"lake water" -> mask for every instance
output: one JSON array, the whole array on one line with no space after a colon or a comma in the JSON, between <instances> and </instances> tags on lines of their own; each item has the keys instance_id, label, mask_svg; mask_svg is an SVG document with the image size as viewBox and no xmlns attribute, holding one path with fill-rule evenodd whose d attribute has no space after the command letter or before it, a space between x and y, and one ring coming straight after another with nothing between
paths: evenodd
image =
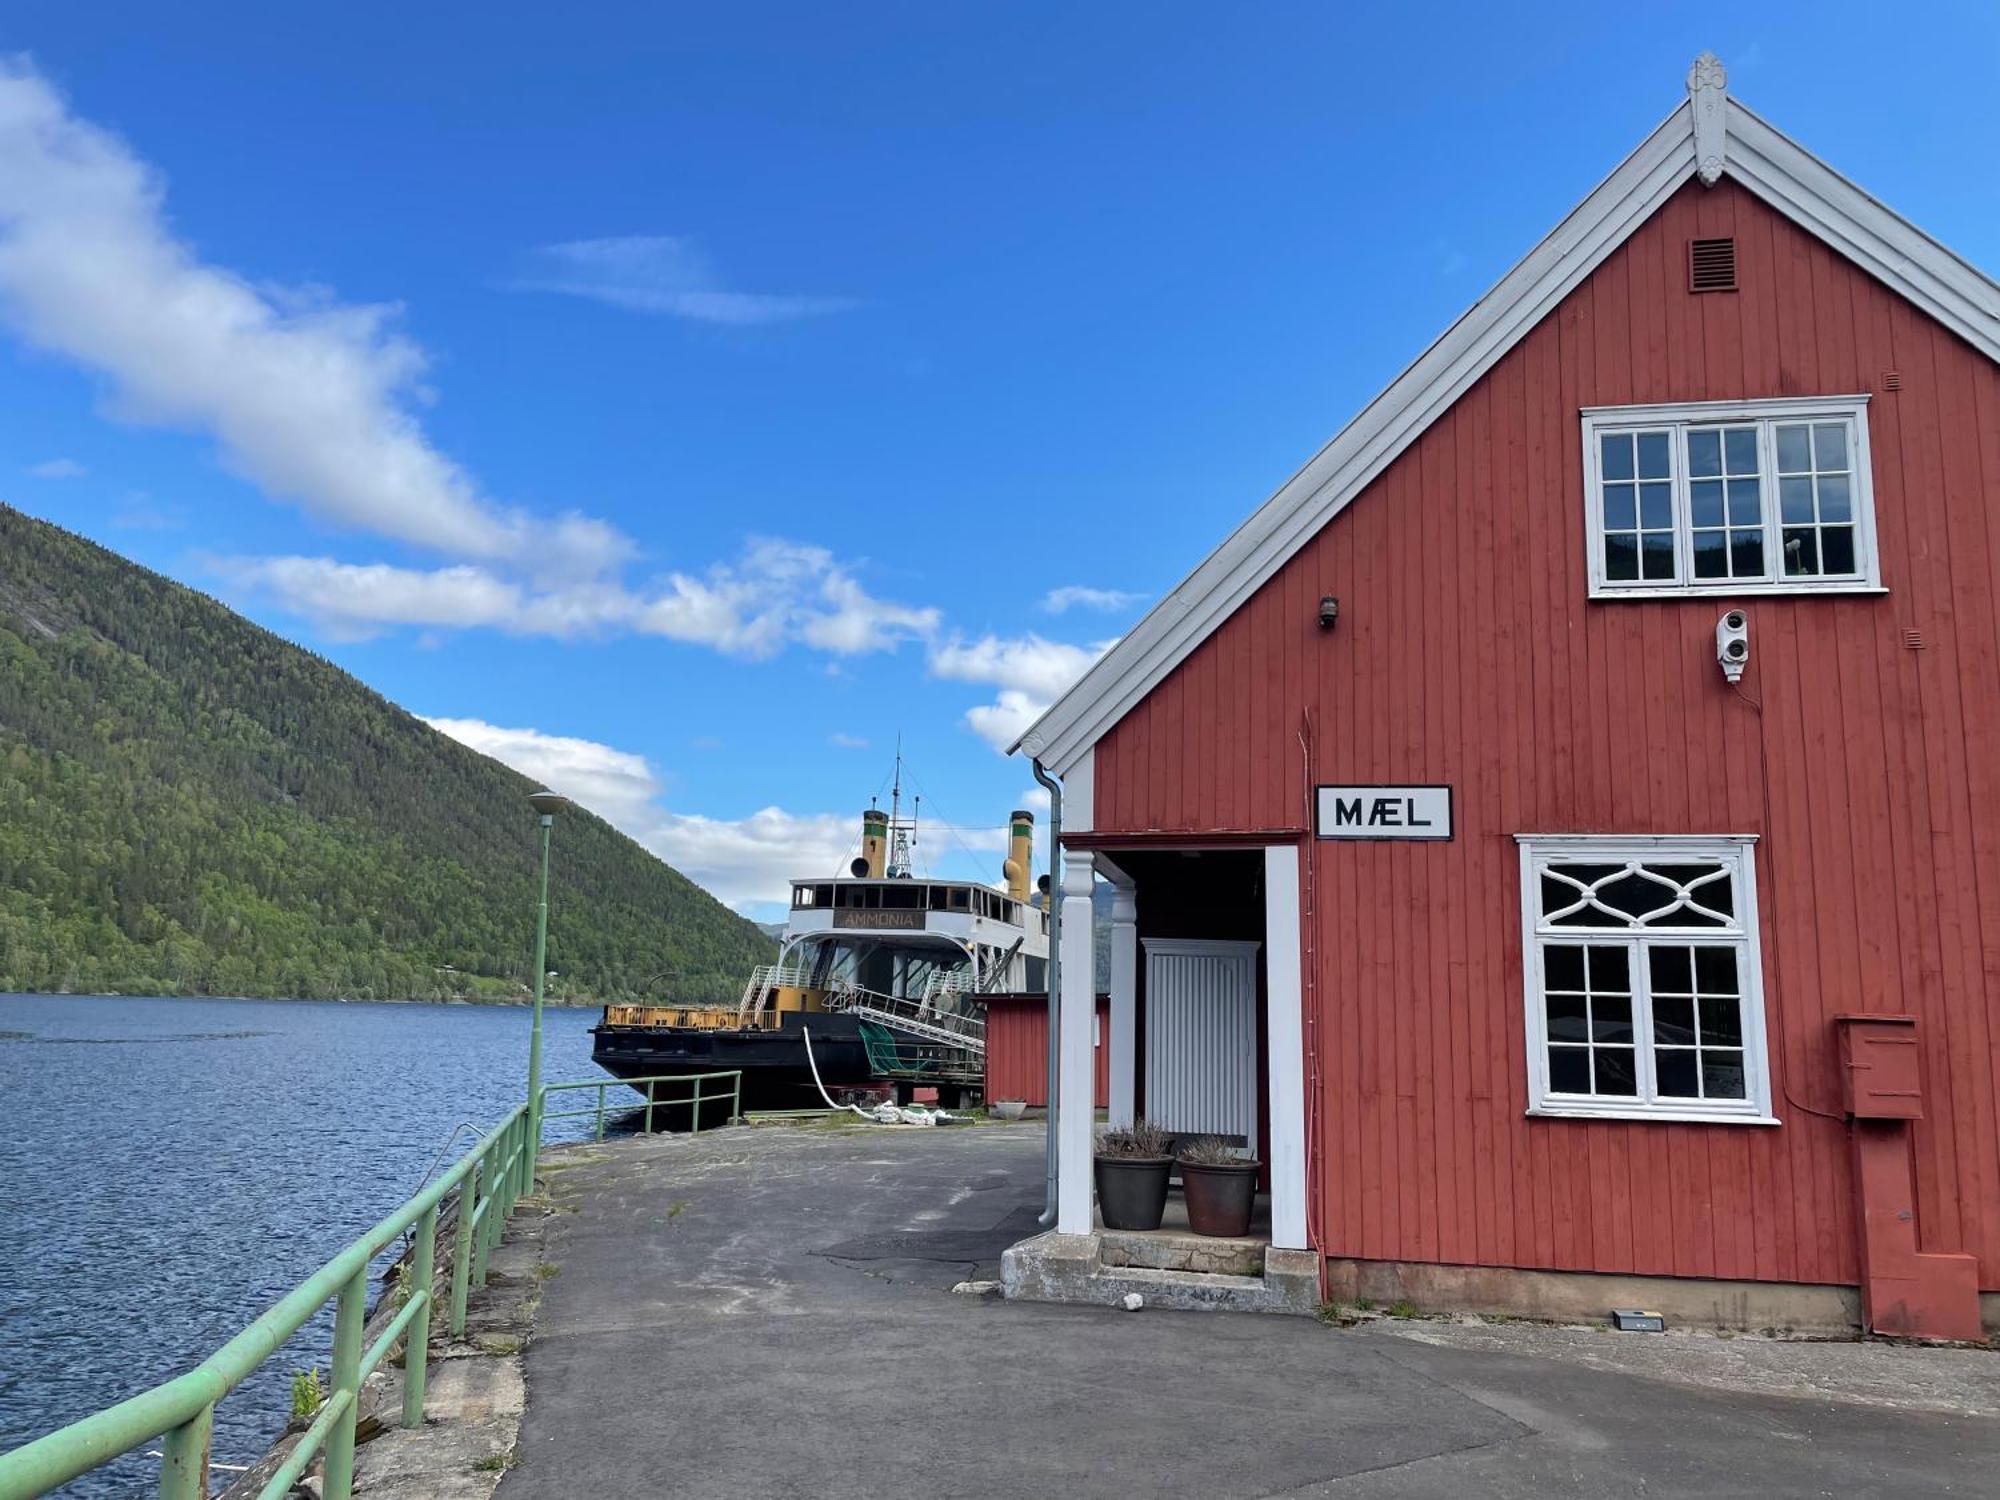
<instances>
[{"instance_id":1,"label":"lake water","mask_svg":"<svg viewBox=\"0 0 2000 1500\"><path fill-rule=\"evenodd\" d=\"M530 1019L526 1008L355 1003L0 995L0 1200L6 1228L0 1247L0 1451L187 1370L416 1191L458 1125L451 1161L523 1098ZM213 1453L218 1462L251 1463L284 1426L292 1371L329 1365L330 1308L219 1408ZM552 1082L603 1076L588 1056L597 1010L546 1010L543 1076ZM135 1456L61 1490L67 1497L153 1494L158 1462ZM550 1122L547 1139L573 1138L588 1121Z\"/></svg>"}]
</instances>

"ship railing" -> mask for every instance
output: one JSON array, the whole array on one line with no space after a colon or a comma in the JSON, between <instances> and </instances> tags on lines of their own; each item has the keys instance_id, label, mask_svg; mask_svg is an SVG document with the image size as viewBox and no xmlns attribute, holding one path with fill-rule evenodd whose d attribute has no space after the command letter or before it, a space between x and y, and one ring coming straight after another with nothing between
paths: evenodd
<instances>
[{"instance_id":1,"label":"ship railing","mask_svg":"<svg viewBox=\"0 0 2000 1500\"><path fill-rule=\"evenodd\" d=\"M802 966L768 964L755 967L747 982L740 1002L739 1011L746 1013L758 1007L767 993L774 987L812 988L810 970Z\"/></svg>"},{"instance_id":2,"label":"ship railing","mask_svg":"<svg viewBox=\"0 0 2000 1500\"><path fill-rule=\"evenodd\" d=\"M847 1013L859 1019L869 1020L928 1042L944 1045L983 1058L985 1047L983 1035L972 1035L860 1002L845 1006Z\"/></svg>"},{"instance_id":3,"label":"ship railing","mask_svg":"<svg viewBox=\"0 0 2000 1500\"><path fill-rule=\"evenodd\" d=\"M31 1500L162 1436L161 1500L206 1500L215 1408L330 1303L335 1304L330 1389L309 1426L259 1493L259 1500L286 1497L316 1459L323 1459L323 1500L350 1500L362 1381L404 1345L401 1425L412 1429L422 1424L430 1327L441 1312L453 1337L463 1335L468 1290L486 1284L488 1258L516 1201L532 1188L535 1150L529 1106L519 1105L450 1168L345 1248L192 1370L0 1456L0 1500ZM372 1342L364 1347L370 1265L406 1233L411 1235L406 1299ZM436 1306L440 1208L455 1199L456 1226L444 1251L450 1258L448 1301Z\"/></svg>"},{"instance_id":4,"label":"ship railing","mask_svg":"<svg viewBox=\"0 0 2000 1500\"><path fill-rule=\"evenodd\" d=\"M924 988L923 997L926 1004L933 1005L940 999L951 996L976 993L978 988L977 981L968 967L961 966L934 973Z\"/></svg>"},{"instance_id":5,"label":"ship railing","mask_svg":"<svg viewBox=\"0 0 2000 1500\"><path fill-rule=\"evenodd\" d=\"M561 1091L595 1090L594 1107L543 1114L543 1120L594 1117L594 1140L603 1141L609 1116L621 1111L640 1113L643 1131L652 1132L655 1110L687 1109L693 1132L702 1130L705 1103L710 1124L725 1124L741 1117L741 1071L730 1071L689 1075L656 1075L633 1078L606 1078L545 1085L544 1096ZM645 1098L640 1103L607 1102L607 1090L627 1086L643 1091ZM684 1095L678 1088L661 1095L660 1085L689 1085Z\"/></svg>"},{"instance_id":6,"label":"ship railing","mask_svg":"<svg viewBox=\"0 0 2000 1500\"><path fill-rule=\"evenodd\" d=\"M826 1004L831 1009L863 1017L923 1038L976 1050L983 1055L985 1044L984 1018L965 1012L937 1008L928 996L920 1000L858 989L829 993Z\"/></svg>"},{"instance_id":7,"label":"ship railing","mask_svg":"<svg viewBox=\"0 0 2000 1500\"><path fill-rule=\"evenodd\" d=\"M957 1042L943 1043L900 1035L878 1022L864 1019L859 1027L872 1074L920 1083L979 1083L984 1077L984 1054Z\"/></svg>"}]
</instances>

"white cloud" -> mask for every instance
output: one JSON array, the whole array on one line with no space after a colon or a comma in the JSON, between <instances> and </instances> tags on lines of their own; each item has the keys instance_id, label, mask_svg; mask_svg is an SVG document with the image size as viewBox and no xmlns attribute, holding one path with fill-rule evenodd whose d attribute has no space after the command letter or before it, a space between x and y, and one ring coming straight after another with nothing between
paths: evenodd
<instances>
[{"instance_id":1,"label":"white cloud","mask_svg":"<svg viewBox=\"0 0 2000 1500\"><path fill-rule=\"evenodd\" d=\"M868 749L869 741L865 738L842 732L834 732L828 735L829 743L838 748L855 749Z\"/></svg>"},{"instance_id":2,"label":"white cloud","mask_svg":"<svg viewBox=\"0 0 2000 1500\"><path fill-rule=\"evenodd\" d=\"M741 819L731 820L662 811L644 835L634 835L650 850L734 907L763 902L789 906L788 882L802 876L843 874L859 843L856 819L844 814L794 814L771 805Z\"/></svg>"},{"instance_id":3,"label":"white cloud","mask_svg":"<svg viewBox=\"0 0 2000 1500\"><path fill-rule=\"evenodd\" d=\"M187 513L183 507L158 503L146 491L131 491L122 498L110 519L110 524L120 529L150 531L169 531L181 529L187 523Z\"/></svg>"},{"instance_id":4,"label":"white cloud","mask_svg":"<svg viewBox=\"0 0 2000 1500\"><path fill-rule=\"evenodd\" d=\"M1047 707L1116 641L1109 640L1086 647L1051 641L1032 633L1024 637L1004 638L989 634L971 642L955 639L935 647L930 654L930 671L937 677L994 685L998 689L994 703L969 708L964 718L972 729L1004 753Z\"/></svg>"},{"instance_id":5,"label":"white cloud","mask_svg":"<svg viewBox=\"0 0 2000 1500\"><path fill-rule=\"evenodd\" d=\"M424 723L558 791L627 832L651 816L664 785L643 756L581 738L550 735L531 729L502 727L475 719L426 717Z\"/></svg>"},{"instance_id":6,"label":"white cloud","mask_svg":"<svg viewBox=\"0 0 2000 1500\"><path fill-rule=\"evenodd\" d=\"M892 650L905 639L928 639L939 629L939 610L906 606L874 598L854 578L850 565L837 561L827 549L774 539L753 540L738 563L713 565L704 575L669 574L640 609L635 629L710 646L747 657L769 657L792 639L836 656Z\"/></svg>"},{"instance_id":7,"label":"white cloud","mask_svg":"<svg viewBox=\"0 0 2000 1500\"><path fill-rule=\"evenodd\" d=\"M989 683L1018 689L1051 700L1077 679L1112 642L1087 647L1055 642L1032 633L1025 636L1006 638L988 634L969 642L956 638L940 645L931 653L930 666L935 676L956 680Z\"/></svg>"},{"instance_id":8,"label":"white cloud","mask_svg":"<svg viewBox=\"0 0 2000 1500\"><path fill-rule=\"evenodd\" d=\"M571 241L543 246L530 253L526 274L506 284L512 289L578 296L628 310L738 326L769 324L842 311L856 305L849 297L755 294L724 290L705 256L688 238L673 236L628 236Z\"/></svg>"},{"instance_id":9,"label":"white cloud","mask_svg":"<svg viewBox=\"0 0 2000 1500\"><path fill-rule=\"evenodd\" d=\"M287 611L307 617L338 639L365 639L397 626L460 628L487 626L519 631L527 619L526 600L520 587L479 566L463 564L428 571L385 564L345 564L326 557L211 558L213 569L234 583L271 598Z\"/></svg>"},{"instance_id":10,"label":"white cloud","mask_svg":"<svg viewBox=\"0 0 2000 1500\"><path fill-rule=\"evenodd\" d=\"M27 471L33 477L46 480L62 480L83 477L88 471L84 465L70 458L60 457L33 464Z\"/></svg>"},{"instance_id":11,"label":"white cloud","mask_svg":"<svg viewBox=\"0 0 2000 1500\"><path fill-rule=\"evenodd\" d=\"M701 574L668 573L639 591L607 578L541 586L519 583L490 568L469 563L425 570L380 563L350 564L323 557L215 558L210 563L224 577L310 619L339 639L365 638L399 626L496 629L509 634L569 638L629 634L654 635L752 659L768 658L795 641L836 656L893 650L905 640L932 638L940 626L940 611L877 599L826 549L770 539L754 540L735 563L716 564Z\"/></svg>"},{"instance_id":12,"label":"white cloud","mask_svg":"<svg viewBox=\"0 0 2000 1500\"><path fill-rule=\"evenodd\" d=\"M1047 708L1051 700L1039 700L1018 689L1001 689L992 704L976 705L966 710L963 718L971 728L997 750L1005 754Z\"/></svg>"},{"instance_id":13,"label":"white cloud","mask_svg":"<svg viewBox=\"0 0 2000 1500\"><path fill-rule=\"evenodd\" d=\"M475 719L433 718L425 721L455 739L578 801L728 904L788 901L787 882L796 876L840 871L859 840L854 818L833 814L795 815L771 806L734 821L673 812L660 802L665 782L644 756L585 739L547 734L535 729L499 726Z\"/></svg>"},{"instance_id":14,"label":"white cloud","mask_svg":"<svg viewBox=\"0 0 2000 1500\"><path fill-rule=\"evenodd\" d=\"M109 378L116 412L129 420L207 433L227 466L264 490L325 520L459 556L573 574L597 571L627 556L630 544L613 526L575 514L540 521L489 501L470 474L432 445L415 417L427 357L394 327L394 307L340 304L322 289L269 289L204 261L167 227L162 180L117 137L71 113L62 97L27 61L0 58L0 315L25 339Z\"/></svg>"},{"instance_id":15,"label":"white cloud","mask_svg":"<svg viewBox=\"0 0 2000 1500\"><path fill-rule=\"evenodd\" d=\"M1050 614L1062 614L1073 608L1078 608L1110 612L1126 608L1140 600L1139 594L1121 590L1098 588L1080 585L1067 585L1050 590L1040 602L1041 609Z\"/></svg>"},{"instance_id":16,"label":"white cloud","mask_svg":"<svg viewBox=\"0 0 2000 1500\"><path fill-rule=\"evenodd\" d=\"M578 801L727 903L740 908L752 904L788 904L791 879L843 873L859 846L859 819L847 813L793 813L772 805L735 820L672 811L662 800L666 781L643 756L588 740L495 725L477 719L435 718L425 721L455 739ZM992 828L957 828L929 822L919 827L920 851L940 852L953 847L996 853L1004 847L1005 833L997 818Z\"/></svg>"}]
</instances>

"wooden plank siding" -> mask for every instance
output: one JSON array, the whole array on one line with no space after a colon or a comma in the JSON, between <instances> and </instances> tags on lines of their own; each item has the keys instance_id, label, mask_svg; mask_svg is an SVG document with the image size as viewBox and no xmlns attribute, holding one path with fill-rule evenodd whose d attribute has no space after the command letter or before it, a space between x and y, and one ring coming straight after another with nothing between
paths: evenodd
<instances>
[{"instance_id":1,"label":"wooden plank siding","mask_svg":"<svg viewBox=\"0 0 2000 1500\"><path fill-rule=\"evenodd\" d=\"M1995 1126L2000 913L2000 368L1730 181L1681 191L1095 747L1096 831L1175 835L1307 827L1312 782L1454 784L1458 832L1453 843L1316 844L1307 858L1312 1149L1318 1246L1331 1256L1827 1283L1859 1279L1852 1195L1830 1017L1847 1011L1907 1011L1920 1017L1928 1111L1916 1130L1922 1247L1977 1254L1984 1288L2000 1288L2000 1129ZM1776 1127L1527 1119L1516 833L1755 833ZM1583 406L1867 392L1883 597L1749 597L1752 661L1738 695L1713 659L1720 598L1589 602L1579 409ZM1685 285L1689 238L1735 236L1740 291L1692 295ZM1316 602L1340 597L1338 630L1319 631Z\"/></svg>"}]
</instances>

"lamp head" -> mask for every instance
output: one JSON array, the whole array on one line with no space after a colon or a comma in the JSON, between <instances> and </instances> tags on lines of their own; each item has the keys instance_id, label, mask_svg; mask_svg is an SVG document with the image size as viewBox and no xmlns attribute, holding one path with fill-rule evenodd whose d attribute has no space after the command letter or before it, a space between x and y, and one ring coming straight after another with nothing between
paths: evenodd
<instances>
[{"instance_id":1,"label":"lamp head","mask_svg":"<svg viewBox=\"0 0 2000 1500\"><path fill-rule=\"evenodd\" d=\"M546 788L530 794L528 799L536 811L545 820L551 819L553 815L569 806L569 798Z\"/></svg>"}]
</instances>

